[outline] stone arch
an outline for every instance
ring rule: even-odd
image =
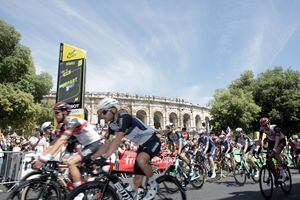
[[[201,117],[198,115],[196,115],[195,120],[195,124],[197,132],[198,131],[201,129]]]
[[[177,129],[178,125],[178,117],[176,113],[173,112],[169,114],[169,122],[174,124],[174,125]]]
[[[191,125],[191,118],[189,114],[185,113],[183,116],[183,127],[187,129],[188,131],[190,129]]]
[[[159,128],[163,128],[164,126],[164,120],[163,113],[159,111],[155,111],[157,112],[154,112],[154,128],[159,129]]]
[[[209,117],[205,117],[205,127],[207,132],[210,132],[210,123],[209,125],[210,121]]]
[[[138,118],[143,122],[147,124],[147,113],[143,110],[138,110],[136,114],[137,119]]]

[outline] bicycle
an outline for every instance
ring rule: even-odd
[[[282,165],[285,175],[285,180],[283,181],[279,181],[280,172],[278,168],[276,168],[274,163],[273,160],[274,156],[271,156],[268,152],[266,159],[267,160],[265,165],[261,168],[259,175],[259,180],[260,190],[262,194],[265,199],[270,199],[272,196],[274,184],[276,188],[280,185],[282,190],[285,194],[289,194],[291,192],[292,186],[292,180],[291,176],[290,171],[285,160],[282,160]],[[265,186],[268,188],[264,189],[264,187]]]
[[[62,164],[58,161],[48,161],[45,165],[41,170],[35,172],[39,172],[39,174],[33,174],[38,176],[38,178],[34,178],[26,180],[20,183],[17,187],[13,189],[8,198],[9,200],[18,199],[26,200],[27,199],[58,199],[56,200],[64,199],[66,195],[72,190],[72,181],[68,177],[64,175],[65,171],[69,166]],[[100,174],[94,174],[94,169],[89,166],[81,166],[80,169],[82,176],[83,180],[88,181],[91,176],[98,177]]]
[[[226,177],[233,171],[232,166],[232,162],[230,158],[226,157],[224,153],[223,153],[218,156],[219,157],[215,160],[216,170],[216,179],[219,180]]]
[[[248,179],[252,178],[252,179],[256,184],[259,181],[255,174],[256,174],[257,169],[251,169],[251,168],[248,163],[246,159],[244,154],[239,153],[234,155],[240,155],[240,162],[238,162],[235,166],[234,170],[233,171],[233,175],[237,185],[242,186],[246,183],[246,179],[248,178]]]
[[[186,168],[188,167],[183,165],[185,163],[179,155],[178,155],[175,160],[175,163],[167,168],[165,172],[165,174],[173,176],[177,178],[181,184],[182,186],[186,187],[186,185],[190,183],[194,188],[198,189],[202,188],[206,178],[205,173],[206,175],[205,170],[201,165],[193,163],[194,159],[195,158],[191,158],[191,164],[192,168],[188,170],[192,170],[191,174]],[[189,175],[192,174],[191,176]]]
[[[127,172],[114,170],[110,170],[109,172],[104,175],[99,179],[94,180],[96,181],[87,182],[83,184],[74,190],[67,196],[67,200],[80,199],[84,200],[91,199],[96,199],[103,200],[101,199],[119,200],[120,198],[126,200],[133,200],[134,192],[127,190],[125,185],[117,175],[121,173],[127,173],[135,175],[138,173],[134,172]],[[158,190],[155,199],[179,199],[186,200],[186,196],[185,191],[175,177],[168,175],[161,175],[156,178],[156,182],[158,183]],[[110,163],[100,163],[104,166]],[[173,187],[174,191],[169,189]],[[113,186],[110,184],[112,182]]]

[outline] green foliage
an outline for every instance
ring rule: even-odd
[[[20,38],[20,34],[11,26],[0,20],[0,60],[1,63],[2,59],[12,54],[12,52],[14,52],[17,45],[18,45]]]
[[[52,86],[52,78],[50,74],[44,72],[38,75],[36,74],[34,65],[32,60],[31,53],[29,48],[20,44],[20,34],[11,26],[0,20],[0,87],[1,85],[0,94],[0,128],[6,128],[10,126],[15,130],[20,130],[24,131],[29,129],[36,125],[40,125],[41,121],[46,118],[49,122],[49,107],[39,104],[41,101],[44,95],[48,94]]]
[[[251,92],[244,93],[244,91],[240,89],[234,90],[218,90],[214,95],[214,100],[211,101],[212,108],[210,112],[213,117],[213,121],[212,121],[216,128],[224,130],[229,126],[232,127],[241,127],[245,130],[249,129],[252,122],[257,118],[260,111],[260,107],[255,104],[252,96]]]
[[[281,67],[276,67],[272,70],[269,70],[264,73],[260,74],[257,79],[254,89],[254,97],[255,101],[258,105],[262,107],[261,116],[265,116],[270,118],[273,123],[283,127],[284,131],[289,135],[296,133],[300,131],[300,72],[289,69],[284,71]]]
[[[17,89],[11,84],[6,85],[4,84],[0,84],[0,117],[1,115],[0,125],[4,130],[10,126],[15,130],[30,130],[35,124],[36,117],[40,110],[40,106],[34,103],[33,95],[24,92]]]
[[[38,116],[37,117],[37,121],[36,119],[37,124],[41,124],[40,125],[47,121],[53,121],[54,119],[53,105],[49,104],[40,104],[41,110]]]
[[[214,98],[211,103],[212,107],[211,112],[215,126],[224,130],[228,126],[233,127],[241,127],[247,130],[256,130],[259,128],[258,119],[263,116],[270,118],[271,122],[280,126],[287,136],[300,132],[300,72],[291,70],[291,69],[284,70],[280,67],[275,67],[274,69],[266,71],[255,78],[251,71],[247,71],[241,75],[239,79],[233,81],[227,90],[219,90],[215,93]]]

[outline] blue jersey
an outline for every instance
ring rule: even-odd
[[[205,147],[208,141],[209,144],[209,148],[216,145],[214,143],[211,138],[212,137],[206,136],[203,138],[200,137],[198,140],[199,143],[204,145]]]

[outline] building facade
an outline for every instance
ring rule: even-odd
[[[102,93],[86,92],[84,105],[85,117],[88,121],[92,123],[96,123],[99,121],[99,117],[97,114],[97,106],[100,101],[105,97],[109,97],[117,99],[120,103],[121,107],[121,111],[127,112],[137,117],[147,124],[155,128],[160,128],[164,129],[167,124],[172,123],[179,129],[184,127],[189,130],[193,130],[208,129],[211,117],[209,113],[209,109],[198,105],[193,104],[182,99],[177,98],[173,99],[169,98],[146,95],[145,96],[120,93]],[[56,93],[52,93],[44,97],[43,101],[46,103],[50,100],[55,100]]]

